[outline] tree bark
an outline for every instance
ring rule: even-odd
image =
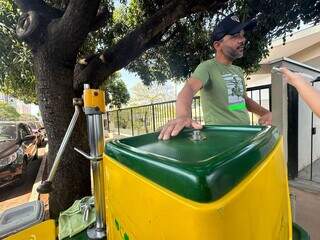
[[[49,166],[52,166],[55,157],[66,131],[73,114],[74,110],[72,103],[72,98],[77,96],[72,87],[73,69],[55,61],[53,56],[49,53],[45,47],[37,51],[34,57],[34,61],[35,73],[38,80],[38,84],[37,88],[38,94],[38,100],[41,113],[48,136],[49,151],[48,158]],[[53,182],[54,191],[50,193],[49,201],[50,205],[50,216],[57,219],[59,213],[67,207],[72,205],[73,201],[87,195],[91,195],[90,190],[90,179],[89,162],[74,151],[72,147],[77,147],[88,152],[87,134],[85,124],[84,114],[80,114],[76,125],[64,153]]]
[[[74,67],[79,49],[85,40],[95,21],[100,0],[70,0],[65,12],[61,12],[51,7],[41,0],[15,0],[16,3],[23,13],[18,23],[20,36],[29,46],[33,50],[34,70],[37,80],[38,101],[42,117],[48,136],[49,153],[48,154],[48,165],[50,170],[61,143],[73,114],[74,110],[72,99],[75,97],[81,97],[81,89],[73,90]],[[87,134],[84,115],[80,114],[78,121],[63,155],[55,177],[53,181],[53,186],[54,190],[50,194],[49,201],[51,217],[57,218],[60,212],[71,206],[75,200],[87,195],[91,195],[90,190],[90,162],[79,155],[73,149],[75,146],[87,152],[88,152]]]

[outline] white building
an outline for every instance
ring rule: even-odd
[[[261,61],[261,69],[257,72],[249,76],[250,79],[247,82],[247,87],[251,87],[263,85],[267,84],[271,84],[270,65],[275,61],[281,58],[285,57],[310,66],[317,69],[320,69],[320,25],[316,25],[299,31],[294,33],[292,37],[288,37],[285,45],[284,46],[282,38],[274,40],[272,43],[273,48],[270,49],[269,56]]]

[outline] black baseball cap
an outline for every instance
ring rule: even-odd
[[[227,16],[217,25],[212,34],[211,40],[212,42],[221,40],[225,35],[232,35],[238,33],[242,30],[247,31],[249,31],[256,27],[257,23],[256,19],[254,18],[245,22],[241,23],[238,17],[234,13]]]

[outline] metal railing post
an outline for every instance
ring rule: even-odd
[[[152,104],[152,116],[153,128],[153,132],[155,132],[155,115],[154,108],[154,104]]]
[[[119,114],[119,110],[117,110],[116,114],[117,112],[117,125],[118,131],[118,135],[120,135],[120,125]]]
[[[269,111],[272,111],[272,95],[271,86],[270,84],[268,88],[269,92]]]
[[[131,118],[131,126],[132,132],[132,136],[134,136],[134,132],[133,119],[133,108],[130,108]]]

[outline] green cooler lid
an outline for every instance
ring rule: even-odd
[[[261,163],[274,148],[279,138],[279,132],[275,127],[253,126],[204,126],[200,133],[204,139],[197,141],[190,139],[193,133],[193,129],[185,129],[178,136],[166,141],[158,140],[158,133],[154,133],[113,141],[106,144],[105,150],[105,154],[148,179],[186,198],[199,202],[210,202],[218,199],[235,187],[239,183],[256,167]]]

